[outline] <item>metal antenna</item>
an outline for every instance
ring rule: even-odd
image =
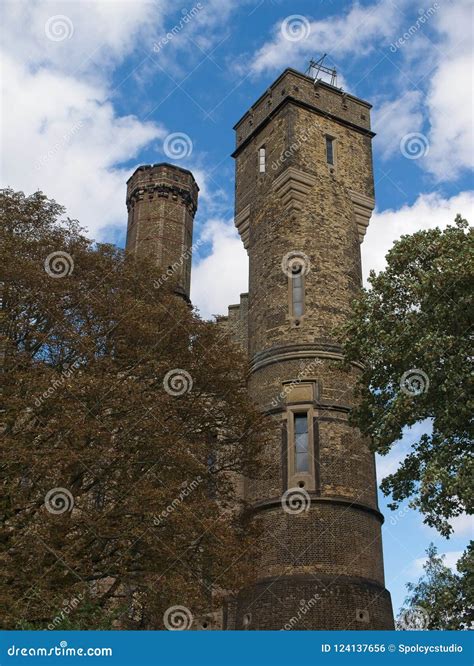
[[[323,54],[316,62],[313,58],[309,61],[309,65],[305,73],[308,76],[314,79],[315,83],[321,79],[320,74],[323,73],[330,75],[331,77],[330,85],[337,87],[337,72],[335,68],[328,67],[323,64],[325,57],[326,59],[327,54]]]

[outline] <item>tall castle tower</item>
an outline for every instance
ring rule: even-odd
[[[343,355],[335,331],[348,317],[350,305],[361,286],[361,244],[374,204],[370,119],[370,104],[329,85],[287,68],[236,124],[236,224],[249,255],[249,295],[229,311],[228,326],[241,341],[247,339],[250,364],[249,390],[262,411],[273,421],[273,438],[264,466],[265,479],[245,482],[245,496],[261,529],[261,551],[254,585],[240,593],[237,603],[227,612],[227,627],[238,629],[393,629],[391,599],[384,585],[381,534],[383,518],[378,509],[374,457],[360,433],[349,425],[349,412],[354,403],[353,389],[361,368],[355,364],[347,372],[339,365]]]
[[[127,182],[127,198],[128,220],[126,250],[130,253],[155,257],[158,264],[163,270],[164,281],[174,285],[175,291],[189,301],[192,252],[193,221],[197,206],[199,189],[190,171],[167,163],[139,166]]]

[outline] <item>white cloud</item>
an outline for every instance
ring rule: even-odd
[[[83,82],[65,74],[42,68],[34,73],[4,56],[3,74],[5,90],[3,94],[16,101],[15,105],[4,105],[2,142],[4,150],[3,179],[5,184],[28,193],[40,189],[66,207],[69,215],[78,218],[94,237],[100,237],[102,227],[118,225],[124,227],[126,223],[125,183],[129,173],[115,164],[132,159],[141,147],[166,135],[165,129],[151,122],[141,122],[134,116],[117,117],[102,86]]]
[[[370,268],[378,272],[385,267],[385,256],[395,240],[399,239],[401,235],[414,233],[415,231],[437,227],[443,228],[453,222],[456,214],[460,213],[472,223],[474,219],[474,191],[467,191],[446,199],[437,193],[421,194],[412,206],[406,205],[397,210],[387,210],[374,213],[362,246],[362,258],[364,278],[366,281]]]
[[[471,0],[458,0],[454,3],[440,2],[439,9],[434,17],[434,26],[438,35],[437,50],[438,60],[437,67],[429,83],[426,105],[430,126],[428,137],[430,144],[430,150],[423,165],[439,180],[453,181],[466,169],[473,168],[474,142],[472,119],[473,108],[472,87],[472,76],[474,67],[472,25],[474,17],[474,7]],[[432,51],[432,45],[428,44],[425,49]]]
[[[156,123],[140,121],[135,115],[119,116],[112,105],[113,94],[108,87],[112,70],[139,45],[151,42],[151,35],[161,25],[168,2],[156,3],[151,0],[128,1],[90,0],[83,2],[50,0],[27,2],[20,0],[3,4],[3,99],[15,102],[3,105],[2,131],[3,151],[2,184],[30,193],[39,189],[65,206],[69,215],[77,218],[92,236],[101,239],[106,227],[119,226],[123,230],[126,224],[125,185],[129,172],[118,165],[133,158],[146,145],[165,136],[166,130]]]
[[[211,219],[203,227],[200,238],[206,242],[211,242],[211,251],[208,256],[198,261],[193,265],[191,294],[191,300],[198,308],[203,317],[208,318],[215,314],[227,314],[228,305],[240,302],[240,294],[247,291],[248,277],[248,257],[232,220],[226,221],[218,219]]]
[[[275,25],[273,38],[267,42],[252,56],[251,69],[256,75],[266,71],[275,71],[291,65],[299,65],[309,57],[313,57],[315,52],[329,52],[334,58],[346,55],[364,55],[373,50],[377,42],[387,40],[394,32],[401,20],[402,13],[391,0],[381,0],[370,5],[362,6],[356,3],[343,15],[333,16],[323,20],[310,21],[308,16],[309,30],[302,30],[301,34],[303,38],[295,41],[288,39],[285,30],[281,30],[283,19]],[[398,5],[405,3],[401,0]]]
[[[458,537],[467,536],[473,539],[474,535],[474,519],[472,515],[468,515],[464,513],[449,521],[454,531],[453,537]]]
[[[157,3],[152,0],[67,0],[11,0],[2,4],[3,38],[5,51],[13,58],[33,66],[43,65],[80,76],[85,74],[103,76],[111,66],[120,61],[140,44],[152,47],[152,35],[162,28],[164,14],[170,3],[166,0]]]
[[[454,572],[456,572],[456,564],[459,559],[463,554],[463,551],[448,551],[444,553],[439,553],[439,555],[444,555],[444,565],[450,568]],[[423,567],[427,560],[427,557],[422,557],[414,560],[412,563],[410,568],[413,575],[415,576],[419,576],[423,575]]]
[[[404,93],[394,100],[388,101],[379,105],[374,105],[373,119],[372,126],[377,135],[374,140],[374,149],[379,150],[383,158],[387,159],[394,154],[400,153],[400,140],[409,133],[421,131],[423,123],[423,116],[421,108],[422,96],[421,91],[413,90]]]
[[[431,81],[427,102],[430,124],[430,131],[428,136],[430,147],[429,152],[425,159],[427,169],[439,180],[449,181],[454,180],[465,170],[474,167],[474,138],[472,122],[473,104],[472,92],[473,60],[469,53],[441,62]]]

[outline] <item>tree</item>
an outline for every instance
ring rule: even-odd
[[[4,340],[3,370],[4,386],[2,461],[0,475],[3,490],[0,508],[4,528],[1,555],[3,574],[0,590],[1,626],[8,629],[18,626],[48,627],[61,615],[65,604],[74,607],[65,626],[92,629],[110,625],[161,628],[168,607],[186,606],[186,620],[219,602],[219,594],[239,588],[249,574],[252,533],[244,524],[235,479],[242,473],[258,475],[258,454],[265,441],[261,416],[250,402],[245,389],[246,363],[241,353],[222,334],[216,324],[204,321],[165,285],[158,268],[150,261],[129,258],[113,245],[96,245],[84,236],[77,222],[62,218],[65,210],[39,192],[29,197],[7,189],[0,194]]]
[[[372,271],[369,280],[372,289],[364,289],[354,305],[351,318],[344,330],[346,362],[359,361],[364,365],[358,387],[359,403],[352,416],[353,423],[371,438],[373,450],[384,456],[401,437],[403,428],[424,421],[427,429],[395,472],[382,481],[382,491],[393,498],[391,508],[396,508],[406,499],[424,514],[426,523],[435,527],[446,537],[452,530],[448,520],[464,512],[473,512],[472,385],[472,336],[473,232],[458,214],[454,226],[449,226],[443,231],[437,228],[402,237],[387,254],[387,268],[377,275]]]
[[[416,584],[408,583],[407,587],[409,594],[397,620],[397,628],[402,630],[413,629],[446,630],[463,630],[472,628],[474,621],[474,560],[474,542],[471,542],[467,550],[457,564],[457,574],[444,564],[444,555],[438,555],[436,548],[432,543],[427,550],[427,559],[423,568],[425,573]]]

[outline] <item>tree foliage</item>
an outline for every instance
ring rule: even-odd
[[[396,471],[382,481],[382,490],[393,498],[392,509],[406,499],[425,515],[425,522],[447,535],[452,531],[448,520],[464,512],[473,513],[472,384],[472,336],[473,314],[472,300],[473,268],[473,232],[458,214],[454,225],[442,230],[437,228],[402,237],[388,252],[386,269],[376,275],[372,272],[369,279],[371,290],[364,289],[354,305],[351,319],[344,331],[346,361],[361,361],[364,367],[358,389],[360,402],[353,414],[353,422],[372,439],[373,449],[383,455],[401,438],[403,428],[425,421],[426,430]]]
[[[86,628],[115,626],[162,628],[164,610],[173,605],[184,605],[194,614],[211,607],[221,592],[237,589],[248,577],[251,530],[244,530],[235,480],[240,473],[257,474],[257,456],[265,437],[260,416],[249,401],[245,387],[246,362],[214,323],[206,322],[160,281],[159,270],[150,261],[126,258],[122,250],[110,245],[96,245],[87,239],[75,221],[63,220],[64,209],[38,192],[30,197],[6,189],[0,196],[4,338],[3,377],[5,385],[1,468],[3,537],[1,543],[0,623],[3,628],[48,626],[71,599],[84,599],[64,626]]]
[[[408,583],[407,588],[409,593],[401,610],[397,622],[397,629],[461,630],[472,629],[474,625],[474,541],[470,545],[457,564],[457,574],[444,564],[444,555],[438,555],[436,548],[432,543],[427,550],[427,559],[424,565],[424,574],[416,584]]]

